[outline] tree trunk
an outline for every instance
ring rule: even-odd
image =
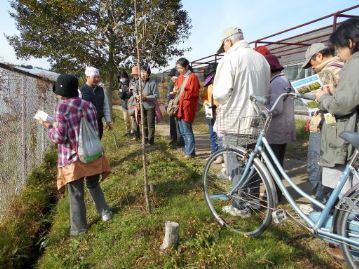
[[[162,244],[160,247],[161,250],[165,250],[168,248],[177,246],[179,242],[179,224],[175,222],[173,222],[167,221],[165,224],[165,236]]]
[[[149,199],[149,187],[147,171],[146,149],[145,145],[144,128],[144,110],[142,102],[142,98],[140,98],[141,117],[141,121],[142,143],[142,153],[144,181],[144,194],[146,209],[148,213],[151,213],[151,207]],[[136,0],[134,1],[135,17],[135,26],[136,42],[137,58],[137,62],[138,70],[140,70],[140,62],[141,56],[140,58],[139,38],[137,20],[137,2]],[[140,96],[142,96],[143,86],[143,84],[141,78],[139,78],[139,84]]]
[[[116,89],[116,82],[115,78],[116,74],[116,70],[117,70],[114,62],[114,58],[113,56],[114,54],[112,42],[110,42],[109,53],[108,68],[107,66],[108,72],[108,87],[106,87],[106,93],[108,98],[111,116],[112,120],[113,119],[112,98],[112,94]]]

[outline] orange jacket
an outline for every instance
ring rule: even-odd
[[[217,108],[219,104],[213,98],[213,83],[211,83],[211,84],[204,88],[204,91],[202,97],[203,105],[205,105],[207,104],[211,106],[217,106]]]
[[[179,102],[179,108],[176,117],[190,123],[194,121],[196,113],[198,108],[198,104],[200,85],[198,78],[194,73],[191,73]],[[180,88],[184,80],[184,76],[180,75],[177,80],[175,84],[176,88]]]

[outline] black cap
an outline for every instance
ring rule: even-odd
[[[149,74],[147,75],[151,75],[151,69],[149,64],[145,63],[143,64],[142,64],[140,68],[141,68],[141,70],[145,71]]]
[[[177,76],[175,77],[179,76],[179,72],[177,71],[176,67],[175,67],[171,69],[169,73],[169,76],[172,77]]]
[[[54,84],[53,91],[54,93],[63,97],[70,98],[74,97],[78,97],[79,95],[78,91],[79,83],[78,79],[75,76],[67,74],[63,74],[58,77],[58,78],[55,85]]]

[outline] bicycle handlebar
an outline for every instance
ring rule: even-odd
[[[268,105],[269,103],[269,98],[260,96],[252,96],[254,95],[250,96],[250,100],[253,102],[258,102],[263,105]]]
[[[266,112],[270,114],[274,111],[280,100],[284,98],[285,97],[292,96],[295,98],[297,98],[309,100],[315,100],[315,96],[311,94],[307,93],[303,94],[291,92],[291,88],[289,88],[287,93],[284,93],[280,95],[274,103],[272,107],[266,111]],[[251,97],[250,95],[250,100],[255,103],[260,103],[260,104],[265,106],[269,104],[269,97],[257,96],[252,95]]]

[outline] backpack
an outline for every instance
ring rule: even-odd
[[[78,154],[79,160],[83,163],[89,163],[94,161],[100,158],[103,154],[103,147],[101,143],[100,139],[97,133],[88,121],[83,115],[80,122],[79,139],[78,150]]]

